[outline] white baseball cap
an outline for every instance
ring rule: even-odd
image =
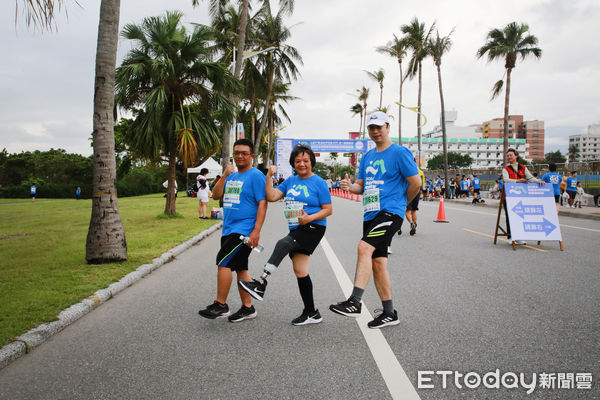
[[[383,112],[379,111],[376,111],[369,115],[367,119],[366,126],[373,125],[381,126],[385,124],[389,124],[389,118],[387,114]]]

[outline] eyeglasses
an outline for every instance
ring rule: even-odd
[[[233,154],[233,156],[238,156],[247,157],[251,155],[253,153],[245,152],[234,151]]]

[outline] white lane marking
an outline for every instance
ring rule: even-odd
[[[367,310],[363,302],[363,305],[360,317],[356,320],[361,331],[384,380],[393,399],[421,400],[401,365],[398,361],[385,338],[380,330],[368,328],[367,323],[373,319],[371,315]],[[342,290],[345,296],[349,297],[352,291],[353,284],[343,268],[340,262],[324,236],[321,241],[321,245]]]
[[[447,209],[465,212],[472,213],[481,214],[490,216],[497,217],[497,207],[495,207],[496,212],[492,213],[483,212],[479,211],[461,208],[453,207],[445,207],[445,209]],[[589,231],[595,232],[599,232],[600,234],[600,230],[596,229],[581,227],[573,226],[564,224],[560,224],[561,227],[584,230]],[[435,204],[425,204],[423,205],[430,206],[435,206]],[[560,214],[559,217],[560,219]],[[565,217],[567,216],[562,216]]]

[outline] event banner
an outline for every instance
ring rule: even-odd
[[[512,240],[531,240],[535,241],[548,240],[562,241],[552,184],[547,183],[542,186],[536,183],[506,183],[505,188],[507,207],[512,238]]]

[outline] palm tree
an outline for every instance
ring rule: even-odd
[[[568,161],[572,163],[572,162],[576,162],[579,156],[580,151],[578,146],[574,144],[572,145],[570,145],[568,149]]]
[[[250,0],[238,0],[240,7],[240,15],[237,39],[235,62],[234,71],[234,75],[238,80],[241,75],[243,59],[243,54],[246,47],[246,36],[250,4]],[[221,151],[222,163],[223,169],[228,164],[230,157],[230,133],[231,125],[225,124],[222,131],[222,142]],[[214,16],[220,12],[229,2],[229,0],[208,0],[210,14]],[[280,13],[290,13],[293,11],[295,0],[280,0]],[[232,103],[237,104],[238,100],[234,94],[230,94],[229,99]],[[199,0],[192,0],[192,4],[197,7]]]
[[[504,116],[504,139],[503,160],[506,164],[506,155],[508,148],[508,124],[511,74],[516,65],[516,59],[520,56],[522,60],[531,55],[540,58],[542,53],[541,49],[537,47],[538,39],[534,36],[528,33],[530,27],[526,24],[520,24],[515,22],[511,22],[502,29],[493,29],[488,32],[487,37],[487,41],[477,52],[478,59],[487,54],[489,62],[502,57],[505,61],[506,86],[505,93]],[[496,97],[501,92],[504,82],[503,80],[498,80],[494,86],[492,99]]]
[[[276,134],[275,133],[283,129],[283,119],[284,119],[291,123],[291,119],[287,112],[283,106],[283,103],[287,103],[295,100],[299,100],[299,98],[289,94],[290,90],[290,83],[284,83],[280,81],[276,81],[273,85],[273,91],[269,108],[269,124],[267,145],[267,151],[264,158],[264,165],[268,165],[271,158],[274,154]]]
[[[114,88],[120,6],[120,0],[102,0],[100,7],[100,20],[97,39],[93,120],[93,185],[92,210],[86,242],[86,261],[91,264],[127,260],[127,244],[119,212],[116,190],[116,169],[113,110],[114,106]],[[26,10],[26,19],[28,24],[32,22],[43,29],[51,29],[57,6],[60,11],[64,0],[22,0]]]
[[[353,116],[358,115],[360,115],[360,118],[359,133],[362,128],[363,120],[363,115],[364,109],[362,104],[358,103],[357,103],[351,107],[349,111],[353,113]]]
[[[233,119],[234,107],[223,93],[231,93],[239,89],[239,83],[222,63],[211,61],[210,41],[214,39],[214,31],[206,26],[197,26],[190,36],[181,24],[182,12],[167,12],[165,16],[145,18],[140,25],[129,24],[124,27],[122,37],[135,41],[135,46],[126,56],[116,74],[116,99],[119,106],[128,110],[141,107],[131,127],[137,147],[148,157],[155,158],[162,156],[168,159],[169,171],[165,215],[175,215],[175,171],[178,154],[183,160],[184,168],[201,156],[211,155],[219,146],[219,128],[216,122],[227,123]]]
[[[256,26],[256,41],[262,49],[274,48],[270,51],[257,56],[257,64],[263,67],[267,85],[267,91],[264,104],[264,110],[260,126],[256,134],[254,151],[256,156],[258,156],[262,139],[268,119],[269,112],[269,108],[275,80],[280,81],[289,82],[298,78],[299,74],[295,61],[302,65],[302,59],[297,49],[285,43],[291,37],[291,30],[283,24],[283,17],[287,11],[283,9],[279,10],[276,15],[272,14],[269,0],[264,0]],[[254,164],[258,164],[258,157],[255,157]]]
[[[364,124],[366,124],[367,110],[367,102],[369,94],[369,89],[364,86],[363,85],[360,89],[356,89],[357,95],[358,100],[362,102],[364,117],[362,120],[363,124],[360,131],[361,133],[361,137],[365,137],[366,127]]]
[[[428,55],[426,47],[432,31],[435,26],[435,21],[428,30],[425,24],[421,22],[415,17],[409,24],[401,26],[401,30],[405,35],[403,39],[411,50],[412,54],[407,71],[407,77],[412,79],[418,74],[417,130],[419,161],[422,159],[421,147],[421,115],[422,111],[421,106],[422,80],[422,62]]]
[[[394,34],[394,39],[385,46],[380,46],[375,49],[381,53],[386,54],[397,59],[399,66],[400,77],[399,96],[399,103],[402,103],[402,94],[403,84],[404,78],[402,70],[402,62],[407,53],[407,45],[405,40],[399,38]],[[398,143],[401,144],[402,118],[402,106],[398,104],[398,139],[399,139]]]
[[[373,72],[367,71],[365,71],[369,77],[370,77],[378,83],[380,88],[380,97],[379,108],[383,107],[382,106],[383,80],[384,82],[385,74],[384,70],[380,68],[379,70]]]
[[[432,57],[437,70],[441,112],[441,121],[443,144],[444,174],[446,185],[449,181],[448,170],[448,160],[447,139],[445,117],[444,97],[443,94],[441,72],[441,66],[442,56],[450,50],[452,44],[450,37],[454,30],[452,30],[446,37],[440,37],[439,32],[436,32],[436,38],[429,38],[427,49],[431,57]],[[449,199],[449,190],[445,190],[445,197]]]

